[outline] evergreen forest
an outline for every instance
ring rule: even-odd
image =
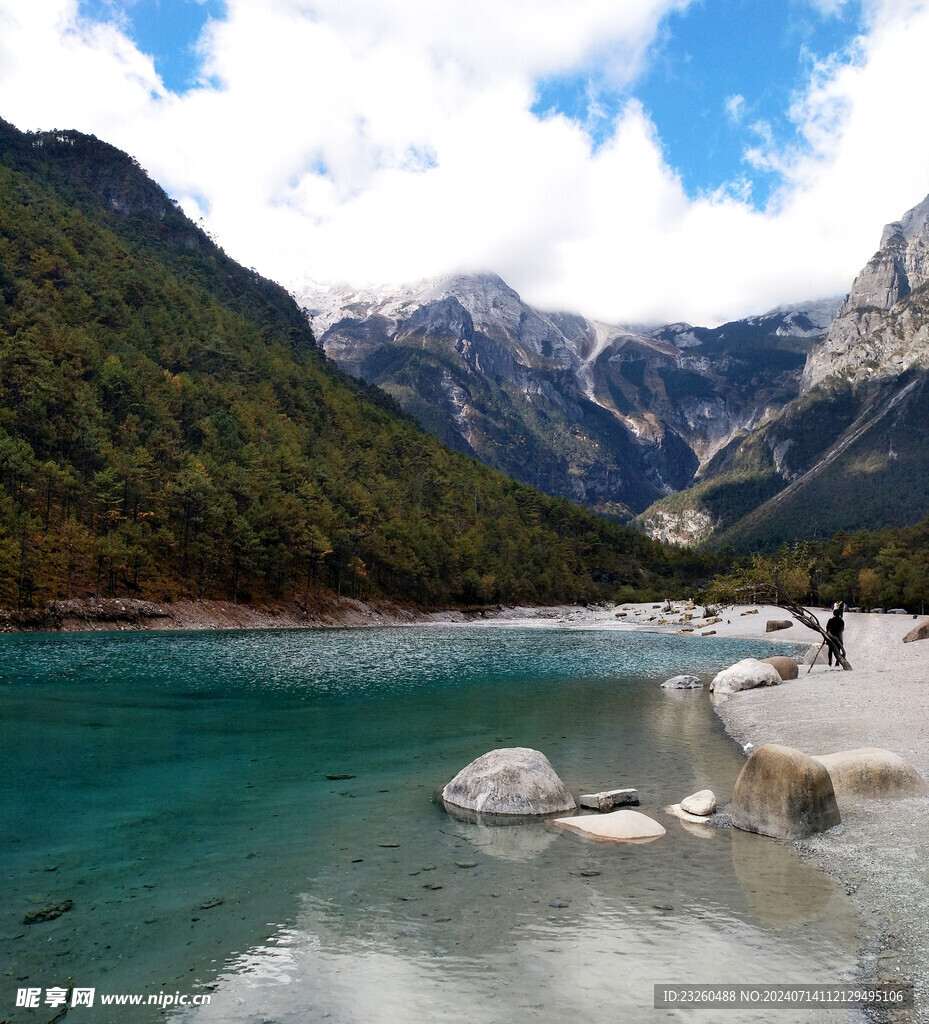
[[[129,156],[90,136],[71,131],[25,134],[0,121],[0,607],[23,609],[67,597],[118,596],[167,601],[182,597],[256,602],[278,599],[305,603],[321,590],[354,597],[383,597],[420,606],[476,605],[494,602],[551,602],[663,596],[707,578],[719,557],[663,547],[641,534],[505,478],[431,439],[383,393],[339,372],[318,348],[300,308],[283,289],[231,260],[203,230],[193,224]]]

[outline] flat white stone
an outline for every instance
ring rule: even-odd
[[[662,683],[661,687],[667,689],[687,689],[702,688],[703,684],[699,677],[691,674],[684,674],[671,677]]]
[[[640,812],[627,809],[622,809],[610,813],[598,815],[586,815],[553,819],[552,824],[575,831],[594,839],[606,841],[623,841],[652,840],[663,836],[666,831],[660,823]]]
[[[710,820],[708,816],[695,815],[684,810],[681,804],[677,803],[668,806],[664,808],[665,812],[684,821],[696,824],[706,825],[710,824]]]

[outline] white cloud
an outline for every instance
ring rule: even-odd
[[[724,109],[731,122],[738,124],[744,115],[745,103],[745,98],[740,94],[735,94],[726,98],[724,105]]]
[[[614,136],[595,150],[584,127],[557,115],[540,120],[530,112],[539,78],[585,68],[619,86],[633,86],[664,16],[688,0],[573,0],[394,0],[229,0],[227,19],[211,23],[201,41],[201,87],[178,97],[162,88],[152,64],[117,27],[80,21],[75,0],[0,0],[0,113],[22,129],[78,127],[130,151],[195,218],[201,215],[232,256],[291,286],[306,277],[354,282],[400,281],[457,269],[494,269],[533,302],[576,309],[610,320],[685,319],[706,324],[792,300],[843,291],[877,244],[880,229],[929,192],[929,140],[918,128],[923,56],[929,46],[929,0],[868,0],[868,30],[853,52],[818,64],[792,111],[804,145],[784,151],[761,131],[749,159],[783,175],[784,185],[765,213],[749,206],[750,182],[744,176],[711,195],[691,200],[662,156],[661,142],[637,101],[628,101],[616,119]],[[725,104],[730,118],[744,117],[744,102],[735,94]]]

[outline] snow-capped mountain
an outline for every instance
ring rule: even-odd
[[[838,301],[790,307],[711,330],[679,323],[651,330],[601,323],[576,314],[545,312],[532,307],[495,274],[451,276],[383,290],[307,286],[298,296],[326,353],[347,371],[381,386],[444,441],[518,478],[608,513],[627,515],[641,510],[659,496],[685,488],[700,468],[739,431],[747,429],[797,394],[799,375],[809,348],[838,306]]]

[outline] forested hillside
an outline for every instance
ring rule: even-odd
[[[320,353],[296,303],[281,288],[232,262],[123,152],[75,131],[25,135],[0,121],[0,606],[28,607],[53,598],[103,594],[170,600],[179,596],[303,600],[321,587],[356,596],[382,596],[428,605],[520,600],[542,602],[632,595],[679,587],[706,570],[686,553],[672,553],[631,530],[598,519],[566,501],[551,499],[457,455],[426,435],[381,393],[343,375]]]

